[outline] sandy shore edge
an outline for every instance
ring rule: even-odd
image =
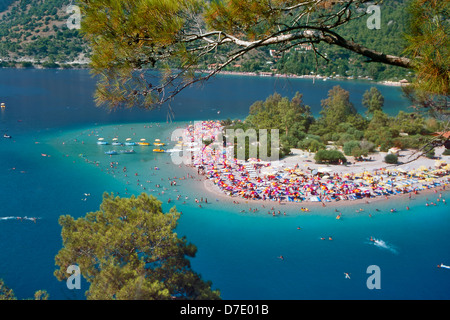
[[[278,210],[283,207],[290,210],[295,209],[301,210],[301,208],[306,208],[310,209],[319,208],[330,208],[335,209],[345,207],[354,207],[362,208],[367,205],[392,203],[392,207],[400,210],[406,208],[396,208],[396,204],[401,201],[406,200],[411,196],[411,199],[428,196],[430,204],[435,202],[441,193],[444,200],[449,191],[447,183],[445,189],[441,186],[439,187],[421,190],[417,194],[411,193],[397,194],[386,196],[378,196],[369,198],[365,198],[353,200],[343,200],[327,202],[314,202],[310,201],[296,202],[291,202],[285,201],[279,202],[270,200],[254,199],[247,199],[236,196],[230,196],[226,194],[212,181],[205,176],[197,173],[196,168],[188,166],[185,166],[186,171],[194,178],[192,182],[202,190],[201,193],[204,198],[214,199],[229,205],[242,205],[249,206],[253,208],[259,207],[268,210],[274,207]],[[314,210],[307,213],[315,212]]]

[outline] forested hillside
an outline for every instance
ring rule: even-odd
[[[0,0],[0,40],[0,57],[2,66],[15,66],[30,67],[34,65],[40,65],[47,67],[69,66],[76,62],[85,62],[88,51],[88,47],[76,28],[71,30],[67,27],[67,21],[71,14],[66,12],[67,6],[72,2],[67,0],[20,0],[16,1],[6,0]]]
[[[30,67],[40,65],[47,67],[69,67],[75,64],[88,61],[89,48],[78,30],[67,28],[67,20],[71,14],[66,12],[66,8],[73,1],[65,0],[0,0],[0,67]],[[280,73],[284,74],[307,75],[316,74],[333,77],[368,78],[376,80],[400,80],[406,78],[411,74],[408,70],[379,63],[367,63],[365,58],[341,48],[320,43],[315,48],[324,58],[314,53],[314,48],[309,45],[297,46],[289,48],[278,47],[261,49],[245,56],[241,60],[225,69],[229,71]],[[354,20],[336,30],[340,35],[370,48],[390,54],[401,55],[404,47],[403,31],[407,25],[407,16],[406,5],[408,0],[385,1],[381,6],[381,29],[368,29],[366,22],[369,16]],[[213,56],[208,56],[198,65],[199,69],[206,69],[212,64],[217,62]],[[365,11],[366,7],[359,9]]]

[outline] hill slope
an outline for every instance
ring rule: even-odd
[[[68,17],[72,14],[66,12],[67,6],[73,2],[69,0],[0,0],[0,66],[16,66],[29,67],[33,65],[41,65],[45,67],[53,67],[61,65],[67,67],[74,64],[88,62],[89,48],[77,29],[70,30],[67,26]],[[232,71],[277,73],[303,75],[318,74],[331,77],[336,76],[359,78],[369,78],[377,80],[398,80],[410,77],[410,71],[402,68],[389,66],[378,63],[367,63],[365,58],[341,48],[320,43],[317,48],[329,61],[318,57],[318,63],[311,46],[295,47],[285,51],[281,48],[272,48],[276,51],[271,51],[267,48],[247,55],[226,70]],[[381,29],[368,30],[365,18],[355,20],[346,25],[341,26],[337,31],[343,36],[370,48],[390,54],[401,55],[404,46],[403,33],[407,23],[406,6],[407,0],[390,0],[381,5]],[[212,56],[204,60],[199,67],[205,69],[211,64],[216,62]]]
[[[17,66],[17,62],[23,66],[30,66],[30,62],[37,64],[41,63],[45,66],[56,66],[55,63],[64,64],[85,63],[88,55],[88,48],[78,30],[74,29],[70,30],[66,25],[71,13],[66,13],[67,6],[72,2],[67,0],[0,0],[0,8],[4,8],[0,15],[0,57],[4,66]]]

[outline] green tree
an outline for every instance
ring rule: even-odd
[[[385,157],[384,161],[389,164],[397,164],[398,162],[398,157],[397,155],[392,153],[388,153]]]
[[[376,111],[382,111],[383,106],[384,102],[384,98],[377,88],[376,87],[372,87],[364,93],[363,97],[362,104],[367,110],[367,114],[372,114]]]
[[[425,155],[428,158],[433,159],[435,156],[435,149],[433,148],[429,150],[428,150]]]
[[[353,150],[358,148],[359,150],[360,146],[360,142],[358,141],[349,141],[345,143],[344,142],[343,148],[344,154],[349,156],[352,155],[353,155]]]
[[[409,26],[405,35],[407,42],[406,51],[413,57],[414,61],[413,67],[416,72],[416,80],[413,85],[418,91],[436,95],[444,95],[448,97],[450,88],[450,49],[449,51],[450,43],[449,39],[450,35],[450,22],[448,18],[450,13],[450,1],[428,0],[410,0],[407,10],[410,17],[409,22]]]
[[[12,289],[11,289],[7,286],[6,285],[2,279],[0,279],[0,301],[3,300],[17,300],[17,299]],[[34,300],[48,300],[49,296],[47,292],[44,290],[40,290],[34,293]]]
[[[393,118],[392,122],[392,126],[398,130],[398,131],[402,131],[410,135],[421,134],[427,133],[426,128],[425,119],[421,116],[415,113],[407,113],[403,111],[399,111],[399,113]]]
[[[70,216],[61,216],[59,222],[62,227],[63,248],[59,251],[55,258],[57,269],[54,275],[60,280],[68,279],[67,267],[74,264],[79,265],[82,276],[91,284],[86,294],[88,299],[98,300],[123,299],[155,300],[172,299],[220,299],[219,291],[212,291],[210,282],[204,282],[199,275],[192,270],[187,257],[195,257],[196,247],[188,243],[184,237],[180,239],[174,231],[180,215],[174,207],[167,213],[162,213],[161,202],[152,196],[142,194],[137,197],[121,198],[105,193],[99,211],[92,212],[76,220]]]
[[[450,1],[444,1],[434,0],[430,1],[422,0],[410,0],[408,8],[408,13],[410,17],[409,24],[405,37],[407,42],[405,53],[412,57],[415,74],[415,79],[411,85],[403,88],[404,93],[411,101],[417,110],[421,111],[426,110],[434,117],[440,117],[446,125],[444,131],[449,131],[450,119],[449,105],[450,89],[450,19],[448,19],[450,10]],[[428,144],[423,148],[428,148],[436,146],[440,144],[450,148],[450,139],[435,139],[432,145]]]
[[[317,151],[314,157],[317,163],[330,163],[335,164],[341,162],[345,163],[348,161],[347,160],[343,153],[337,150],[321,150]]]
[[[17,299],[14,294],[13,290],[6,286],[3,280],[1,278],[0,281],[0,300],[17,300]]]
[[[349,99],[349,92],[337,85],[330,89],[328,93],[328,98],[321,101],[322,107],[321,113],[323,125],[330,131],[334,131],[339,124],[346,121],[351,115],[355,115],[357,112],[354,106]]]
[[[310,111],[310,107],[304,104],[302,99],[303,95],[297,92],[294,97],[290,100],[286,97],[282,97],[280,94],[276,93],[270,96],[264,101],[257,101],[250,107],[249,114],[245,121],[247,123],[252,127],[256,129],[279,129],[287,137],[296,135],[298,130],[302,129],[306,131],[313,120],[312,115]]]

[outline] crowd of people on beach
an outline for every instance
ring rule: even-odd
[[[333,201],[362,199],[377,197],[388,197],[392,195],[409,193],[413,194],[426,189],[441,187],[445,190],[445,186],[450,182],[450,164],[443,163],[437,168],[421,167],[414,170],[392,169],[380,168],[376,170],[353,173],[340,174],[329,170],[324,171],[300,169],[299,163],[292,167],[285,167],[279,160],[277,163],[265,162],[258,159],[250,159],[243,161],[230,157],[225,148],[217,148],[218,144],[198,145],[196,152],[192,152],[192,165],[196,167],[198,172],[214,183],[221,191],[230,196],[242,198],[248,200],[264,200],[280,202],[303,202],[307,201],[324,203]],[[214,141],[222,131],[222,127],[219,121],[203,121],[187,126],[184,137],[190,144],[207,139]]]

